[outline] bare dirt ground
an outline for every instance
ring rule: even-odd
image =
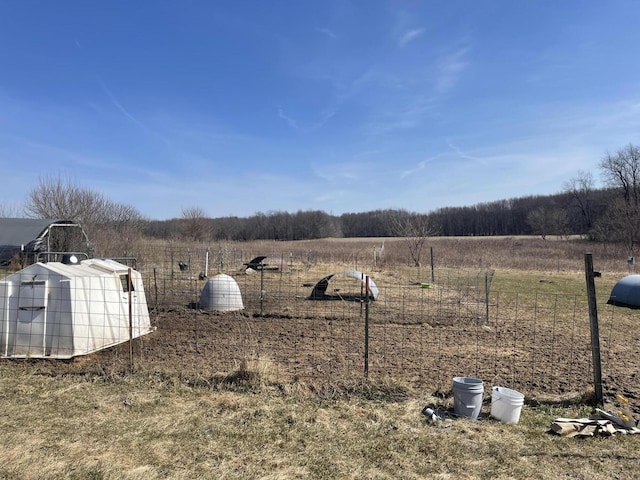
[[[66,362],[32,361],[31,366],[44,374],[66,375],[71,374],[107,376],[126,374],[131,371],[164,379],[171,378],[190,385],[207,386],[226,381],[241,372],[257,372],[275,384],[299,383],[314,389],[340,389],[363,381],[366,372],[369,382],[401,386],[445,399],[451,396],[452,377],[467,376],[483,379],[487,398],[492,385],[498,385],[516,389],[526,395],[528,403],[577,403],[589,401],[593,396],[593,377],[588,334],[568,336],[512,325],[444,325],[388,323],[369,325],[368,369],[365,373],[365,338],[364,319],[298,318],[283,316],[253,316],[243,313],[215,313],[184,307],[160,310],[155,317],[156,331],[133,342],[130,351],[129,343]],[[637,342],[617,351],[606,350],[603,360],[604,392],[610,398],[619,392],[629,398],[632,408],[639,414],[640,391],[637,370],[629,364],[629,358],[637,358],[640,351]]]

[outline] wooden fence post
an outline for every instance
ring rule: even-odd
[[[603,406],[604,402],[602,383],[600,348],[597,308],[595,285],[594,277],[600,276],[600,272],[593,272],[593,261],[591,253],[585,253],[585,270],[589,309],[591,340],[591,345],[593,365],[594,383],[596,399],[599,404]]]

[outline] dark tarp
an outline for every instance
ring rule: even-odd
[[[257,256],[249,262],[244,264],[248,268],[257,271],[263,270],[264,271],[270,270],[274,271],[276,270],[287,271],[287,266],[282,258],[276,259],[277,265],[271,265],[264,263],[264,260],[268,258],[267,256]]]
[[[364,286],[367,277],[361,272],[354,270],[347,270],[328,275],[316,283],[308,299],[320,300],[333,298],[333,296],[326,294],[329,282],[335,275],[345,275],[361,281]],[[371,278],[369,278],[369,297],[376,301],[379,293],[377,287]],[[339,296],[338,298],[343,298]]]
[[[640,275],[636,274],[630,275],[624,277],[615,284],[610,295],[610,297],[607,303],[612,305],[626,307],[636,309],[640,309]]]
[[[268,257],[264,256],[258,256],[253,259],[249,262],[245,264],[244,265],[248,268],[250,268],[254,270],[258,270],[262,268],[263,267],[262,262]]]

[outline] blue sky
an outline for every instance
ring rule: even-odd
[[[582,169],[599,177],[598,164],[603,155],[640,140],[640,64],[638,60],[640,1],[574,1],[474,0],[460,1],[374,0],[92,1],[0,0],[0,168],[4,180],[0,189],[0,206],[17,209],[40,178],[63,177],[105,195],[109,200],[133,206],[153,220],[179,217],[183,208],[200,207],[211,217],[315,209],[334,214],[396,208],[426,212],[442,207],[467,205],[523,196],[555,193]]]

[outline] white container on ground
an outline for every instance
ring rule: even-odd
[[[517,391],[504,387],[494,386],[492,389],[492,397],[491,416],[496,419],[506,423],[518,424],[522,407],[524,404],[524,395]]]
[[[477,419],[481,412],[484,390],[484,385],[482,380],[468,377],[453,377],[454,413],[459,416],[468,417],[472,419]]]

